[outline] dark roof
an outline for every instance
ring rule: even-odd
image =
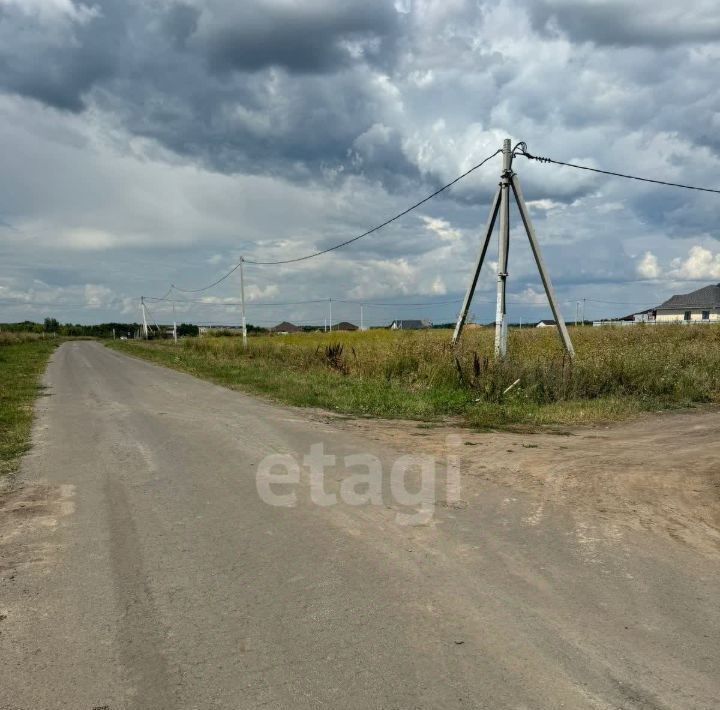
[[[673,309],[696,308],[720,308],[720,284],[716,284],[701,288],[688,294],[674,295],[658,307],[658,310]]]
[[[302,331],[300,327],[289,322],[285,321],[270,329],[275,332],[297,332]]]
[[[537,325],[542,325],[540,324],[549,325],[557,325],[556,321],[551,319],[543,319],[538,322]]]
[[[335,330],[339,330],[352,331],[358,330],[358,326],[349,322],[342,321],[332,328]]]

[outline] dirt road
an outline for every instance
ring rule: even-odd
[[[1,498],[0,527],[0,708],[18,710],[320,708],[707,709],[720,707],[720,567],[718,552],[719,413],[671,415],[619,428],[534,437],[460,432],[409,425],[350,421],[278,407],[108,350],[96,343],[73,342],[56,351],[46,375],[49,396],[40,398],[34,448],[24,461],[17,489]],[[394,480],[392,470],[406,454],[434,456],[440,464],[430,495],[411,500],[423,481],[417,468]],[[372,461],[381,483],[372,503],[353,505],[350,483],[360,461]],[[305,458],[320,444],[339,460],[326,467],[320,490]],[[273,482],[282,472],[267,461],[285,461],[286,483]],[[460,461],[459,489],[453,471]]]

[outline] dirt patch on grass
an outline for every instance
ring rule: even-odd
[[[661,533],[714,556],[720,553],[720,407],[711,407],[698,410],[647,415],[628,423],[529,433],[495,432],[473,432],[451,425],[426,426],[413,422],[333,418],[334,425],[407,451],[430,454],[442,461],[447,456],[446,441],[449,435],[461,436],[462,498],[469,500],[480,492],[485,481],[501,484],[528,495],[533,502],[534,512],[524,521],[529,525],[539,525],[550,506],[562,505],[574,518],[579,539],[600,535],[605,539],[618,537],[630,530],[643,530]]]

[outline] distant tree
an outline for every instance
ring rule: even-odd
[[[44,320],[44,324],[43,328],[45,332],[57,332],[59,328],[59,322],[54,318],[46,317]]]
[[[199,332],[198,326],[190,324],[182,323],[177,327],[178,337],[187,336],[197,336]]]

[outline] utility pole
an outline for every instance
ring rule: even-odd
[[[582,324],[584,327],[585,323],[585,312],[586,298],[583,298],[582,303]]]
[[[247,348],[248,345],[247,336],[246,315],[245,308],[244,274],[244,270],[243,266],[244,262],[244,257],[240,257],[240,271],[241,293],[241,305],[242,327],[243,347]]]
[[[364,331],[363,311],[363,306],[361,303],[360,308],[360,331]]]
[[[575,322],[575,326],[577,327],[579,323],[580,300],[576,301],[576,307]]]
[[[331,333],[332,331],[333,320],[332,317],[332,298],[328,299],[329,305],[329,329]]]
[[[148,339],[148,326],[147,322],[146,309],[144,301],[144,296],[141,296],[141,306],[143,322],[143,335],[144,339]]]
[[[507,321],[506,292],[509,246],[509,192],[512,158],[511,143],[510,139],[505,139],[503,145],[503,170],[500,185],[501,192],[500,199],[500,225],[497,282],[496,312],[495,349],[495,358],[504,358],[507,353]]]
[[[543,259],[538,242],[521,189],[517,176],[512,170],[512,162],[513,152],[510,147],[510,140],[506,139],[503,144],[503,167],[500,184],[494,197],[476,265],[458,317],[451,342],[455,346],[459,340],[468,312],[497,218],[500,212],[499,256],[498,260],[495,353],[497,359],[505,357],[507,350],[506,286],[509,246],[509,202],[511,190],[517,204],[520,214],[547,297],[550,304],[562,343],[569,356],[573,358],[575,354],[564,319],[559,307],[551,280]]]
[[[177,335],[177,327],[176,316],[175,305],[174,300],[172,305],[173,309],[173,338],[176,345],[178,340]]]

